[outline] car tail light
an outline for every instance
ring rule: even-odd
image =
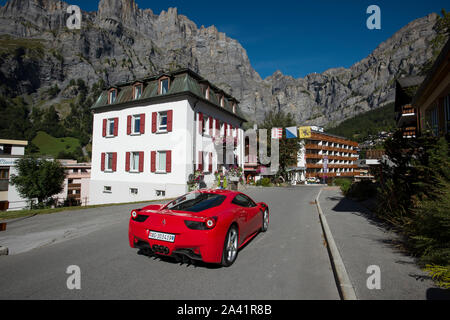
[[[216,219],[218,218],[214,217],[211,217],[213,218],[208,218],[206,222],[205,223],[207,228],[210,229],[214,228],[216,224]]]
[[[209,230],[214,228],[216,224],[217,220],[217,217],[211,217],[213,218],[208,218],[205,222],[201,221],[197,221],[187,220],[184,221],[186,226],[190,229],[197,230]]]

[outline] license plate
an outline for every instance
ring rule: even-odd
[[[160,240],[160,241],[171,242],[173,243],[175,240],[175,235],[171,234],[163,233],[159,232],[151,231],[149,233],[149,239]]]

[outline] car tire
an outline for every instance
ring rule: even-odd
[[[222,263],[221,261],[222,266],[227,267],[231,266],[235,261],[237,257],[238,253],[238,237],[239,239],[238,228],[234,225],[232,225],[229,229],[226,236],[224,244],[223,252],[222,257]]]
[[[268,230],[269,224],[269,213],[267,209],[265,209],[263,213],[262,211],[262,223],[261,232],[266,232]]]

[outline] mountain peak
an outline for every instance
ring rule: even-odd
[[[118,22],[122,22],[126,21],[135,20],[136,15],[139,9],[137,5],[134,0],[100,0],[98,8],[98,16],[101,20],[110,19],[116,20]]]

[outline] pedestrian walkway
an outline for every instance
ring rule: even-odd
[[[430,277],[417,266],[413,258],[402,250],[398,235],[386,229],[381,222],[376,220],[369,210],[365,209],[357,202],[345,198],[337,187],[323,189],[319,199],[322,210],[326,218],[350,279],[355,290],[357,298],[362,300],[385,299],[399,299],[403,300],[416,299],[436,299],[449,298],[448,291],[443,290],[436,287]],[[369,288],[376,285],[375,273],[378,266],[380,271],[380,289],[369,289],[367,283],[369,278]],[[370,273],[367,272],[370,266]]]

